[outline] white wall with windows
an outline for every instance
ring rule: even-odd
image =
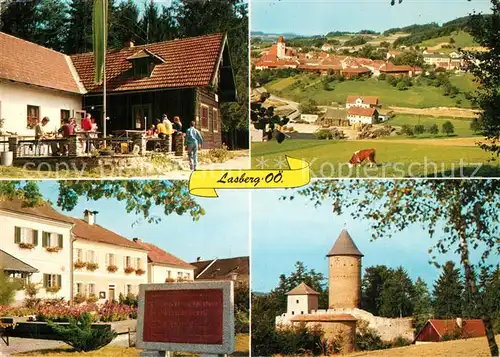
[[[77,238],[73,244],[74,288],[75,294],[78,292],[87,296],[94,293],[100,302],[110,299],[118,299],[120,293],[125,294],[129,293],[138,294],[138,284],[144,284],[148,282],[148,272],[147,251],[143,250],[108,244]]]
[[[170,281],[187,280],[191,281],[194,280],[194,268],[185,268],[177,266],[173,266],[156,264],[150,263],[149,266],[148,279],[148,283],[164,283]]]
[[[30,128],[28,124],[36,117],[40,119],[46,116],[51,120],[46,127],[46,131],[53,131],[58,129],[61,125],[61,116],[73,116],[77,117],[82,108],[82,96],[78,94],[74,94],[60,91],[52,90],[20,83],[8,82],[0,80],[0,117],[5,119],[3,130],[16,133],[20,135],[34,136],[34,129]]]
[[[29,278],[30,282],[37,284],[39,288],[38,298],[49,298],[62,297],[66,299],[71,299],[71,232],[72,224],[4,210],[0,210],[0,224],[2,235],[0,242],[0,248],[20,260],[36,268],[39,272],[34,274]],[[20,290],[16,295],[16,303],[24,300],[24,291]]]

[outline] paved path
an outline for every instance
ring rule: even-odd
[[[233,169],[246,169],[250,168],[250,160],[249,156],[242,156],[240,157],[234,158],[223,163],[200,164],[197,170],[210,170]],[[190,171],[172,171],[167,174],[169,179],[188,180],[192,172]]]

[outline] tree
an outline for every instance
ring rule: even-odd
[[[315,181],[307,187],[298,191],[299,195],[307,197],[317,205],[323,204],[326,200],[331,201],[334,214],[340,214],[347,209],[355,220],[364,218],[371,222],[372,239],[387,238],[413,224],[421,224],[427,231],[430,237],[434,236],[437,229],[443,229],[438,238],[429,250],[430,262],[439,267],[438,255],[453,251],[459,255],[465,278],[465,288],[474,293],[478,290],[473,279],[473,264],[470,259],[470,248],[472,247],[482,255],[476,266],[487,266],[489,254],[500,254],[500,246],[498,242],[500,226],[495,223],[500,209],[500,182],[496,180],[397,180],[389,181],[373,180],[339,181]],[[486,329],[488,342],[492,356],[498,355],[498,347],[495,340],[491,319],[481,310],[482,318]]]
[[[498,305],[500,301],[500,268],[498,266],[492,269],[484,268],[481,270],[478,287],[479,294],[478,295],[478,301],[480,306],[479,310],[482,311],[485,315],[490,317],[494,330],[496,334],[500,333],[500,310]]]
[[[26,40],[32,42],[36,42],[38,17],[37,14],[37,1],[9,1],[1,4],[0,29],[1,31]]]
[[[36,37],[35,42],[45,47],[47,47],[57,51],[64,51],[65,47],[66,33],[66,19],[67,7],[66,3],[61,0],[42,0],[37,8],[39,20],[37,24]]]
[[[396,65],[405,65],[423,67],[425,63],[424,60],[422,53],[414,50],[410,50],[412,51],[405,51],[401,54],[392,59],[392,62]]]
[[[413,310],[412,297],[414,294],[413,282],[403,267],[398,267],[387,278],[382,287],[380,298],[380,314],[385,317],[401,317],[411,316]]]
[[[397,89],[401,91],[408,89],[408,87],[403,81],[399,81],[396,86]]]
[[[146,43],[146,35],[143,30],[139,25],[139,9],[133,0],[128,0],[119,3],[112,17],[110,17],[111,25],[109,29],[109,40],[108,47],[112,48],[114,47],[121,48],[128,41],[133,41],[138,44],[142,44]]]
[[[448,136],[454,133],[454,128],[453,124],[449,121],[446,121],[442,126],[442,133]]]
[[[16,292],[21,286],[20,282],[15,280],[9,279],[6,275],[1,266],[0,267],[0,305],[9,306],[14,300]]]
[[[483,124],[482,117],[473,117],[470,123],[470,129],[476,134],[482,132],[484,123]]]
[[[434,286],[433,295],[434,298],[433,307],[435,318],[442,319],[450,319],[460,317],[462,316],[462,296],[464,291],[464,287],[461,281],[461,275],[459,270],[452,261],[449,261],[444,265],[442,274],[439,277]]]
[[[438,126],[438,125],[434,123],[435,124],[431,124],[428,129],[428,132],[433,135],[437,135],[439,131]]]
[[[378,265],[366,268],[362,280],[361,303],[361,308],[377,316],[381,315],[380,314],[379,310],[380,306],[380,297],[382,292],[382,288],[385,282],[392,273],[392,270],[384,265]]]
[[[70,54],[81,53],[92,51],[93,48],[92,43],[92,7],[93,5],[92,0],[72,0],[69,5],[69,12],[68,10],[69,17],[67,27],[68,25],[68,30],[66,40],[66,53]]]
[[[413,325],[417,332],[421,330],[429,319],[433,317],[432,301],[426,282],[420,278],[417,278],[414,285],[414,293],[412,298],[413,310]]]
[[[261,94],[260,98],[256,100],[251,103],[251,122],[255,129],[262,130],[265,135],[267,135],[268,140],[272,139],[274,131],[279,127],[286,125],[289,121],[289,119],[285,117],[281,117],[275,114],[273,106],[265,107],[263,104],[270,96],[268,92],[266,92]],[[277,142],[282,142],[282,140]]]
[[[309,99],[302,101],[299,106],[299,110],[301,113],[308,114],[316,114],[320,111],[315,100],[309,98]]]
[[[189,193],[187,182],[179,181],[162,181],[148,180],[144,181],[134,180],[118,180],[114,181],[101,180],[97,181],[58,181],[58,198],[56,203],[62,210],[71,211],[78,203],[82,199],[93,201],[103,198],[108,199],[112,198],[126,203],[126,212],[140,216],[149,223],[161,223],[162,217],[151,214],[152,207],[162,207],[165,216],[175,213],[179,215],[188,214],[196,221],[205,213],[203,208],[197,204]],[[22,182],[18,181],[1,181],[0,186],[0,199],[21,199],[28,208],[44,203],[44,199],[39,189],[37,182],[33,181]]]
[[[500,0],[491,0],[491,4],[492,14],[486,15],[475,13],[470,16],[468,25],[469,31],[475,42],[490,50],[485,52],[465,52],[465,58],[469,64],[468,70],[475,76],[480,85],[475,94],[474,101],[482,110],[481,117],[484,123],[483,128],[483,133],[489,141],[478,145],[484,150],[491,153],[495,157],[500,156],[500,146],[498,142],[500,138],[500,93],[498,89],[500,86],[500,66],[498,60],[498,54],[500,50],[500,42],[496,35],[500,30]]]
[[[419,124],[414,126],[414,131],[415,135],[419,135],[424,133],[425,131],[425,129],[423,125]]]

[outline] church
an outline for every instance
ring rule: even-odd
[[[352,352],[355,348],[355,342],[356,326],[362,321],[366,321],[369,327],[376,329],[384,341],[390,341],[399,336],[412,340],[414,336],[411,319],[405,318],[396,319],[379,317],[360,309],[361,291],[362,254],[347,231],[343,229],[327,255],[329,267],[328,272],[328,282],[329,290],[328,309],[324,310],[318,309],[319,299],[320,294],[303,282],[287,293],[287,311],[281,315],[276,317],[276,327],[291,326],[304,322],[309,328],[318,325],[323,329],[325,340],[341,340],[343,353]]]

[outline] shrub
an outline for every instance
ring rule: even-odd
[[[401,91],[406,90],[408,87],[406,83],[402,81],[401,81],[397,83],[396,88]]]
[[[86,301],[88,304],[92,304],[98,301],[98,299],[97,295],[93,294],[89,294],[89,295],[86,300]]]
[[[100,322],[106,322],[121,321],[126,320],[129,318],[133,318],[137,313],[137,309],[127,305],[107,302],[101,306],[98,312]]]
[[[69,322],[69,326],[59,326],[50,321],[47,324],[59,335],[61,340],[73,347],[77,352],[97,350],[109,344],[117,335],[115,332],[108,328],[104,329],[92,329],[92,317],[87,311],[77,318],[71,318]]]
[[[394,348],[395,347],[401,347],[408,346],[412,344],[412,341],[407,339],[406,338],[402,336],[399,336],[395,338],[390,342],[390,346]]]
[[[17,307],[1,306],[0,304],[0,317],[21,317],[34,314],[34,310],[30,308],[24,307]]]
[[[99,267],[98,263],[90,262],[86,264],[87,268],[87,270],[92,271],[94,271],[98,269]]]
[[[32,299],[35,298],[39,291],[38,285],[34,283],[26,283],[24,287],[25,293],[28,297]]]
[[[403,135],[410,136],[414,136],[414,131],[412,127],[408,125],[403,125],[401,131]]]
[[[323,140],[328,140],[333,139],[333,136],[330,130],[328,129],[319,129],[321,130],[317,130],[314,134],[316,138],[316,139]]]
[[[323,332],[318,324],[312,328],[307,328],[305,324],[303,323],[296,326],[279,329],[276,333],[278,351],[283,355],[321,355],[323,347]]]
[[[364,351],[369,350],[367,351],[382,349],[386,348],[386,346],[378,333],[375,329],[368,327],[369,323],[363,320],[358,321],[355,341],[357,350]]]
[[[76,293],[73,299],[73,300],[76,304],[80,304],[86,301],[86,297],[85,295],[81,293]]]
[[[442,133],[448,136],[454,133],[454,128],[453,124],[449,121],[446,121],[442,126]]]
[[[118,269],[119,268],[115,265],[110,265],[107,267],[107,271],[113,273],[117,271]]]
[[[233,158],[233,154],[228,148],[225,144],[221,148],[217,148],[209,149],[208,152],[204,153],[200,153],[200,161],[204,161],[209,160],[212,162],[218,163],[222,163],[232,158]]]
[[[425,129],[423,125],[415,125],[414,127],[414,131],[415,135],[419,135],[424,133],[425,131]]]
[[[133,307],[137,307],[138,305],[138,297],[135,295],[131,293],[130,293],[125,296],[121,293],[120,292],[119,299],[119,303]]]
[[[386,80],[387,77],[385,73],[381,73],[379,76],[379,80]]]
[[[428,131],[429,133],[433,135],[437,135],[439,131],[438,126],[437,124],[433,124],[429,126]]]

